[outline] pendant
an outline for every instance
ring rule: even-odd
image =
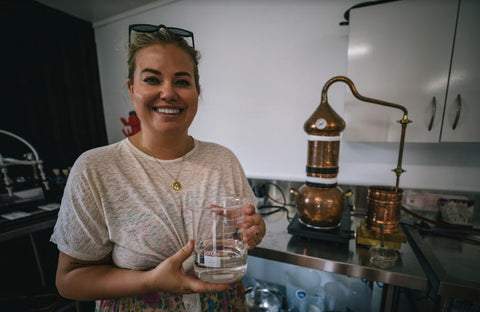
[[[181,184],[177,181],[175,181],[172,186],[175,191],[179,191],[181,188]]]

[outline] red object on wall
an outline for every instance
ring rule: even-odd
[[[137,116],[135,111],[130,111],[129,114],[128,120],[122,117],[120,117],[120,119],[123,124],[123,125],[128,126],[131,128],[126,130],[122,129],[123,134],[127,137],[131,136],[135,134],[141,130],[141,126],[140,121]]]

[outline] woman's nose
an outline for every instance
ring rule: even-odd
[[[176,90],[175,89],[171,83],[164,83],[160,88],[159,92],[161,93],[159,95],[161,99],[165,101],[169,101],[176,100],[177,98]]]

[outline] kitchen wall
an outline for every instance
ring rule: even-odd
[[[275,0],[244,1],[224,0],[181,0],[158,2],[158,6],[144,11],[138,9],[127,14],[94,24],[105,115],[109,143],[124,139],[120,117],[128,117],[128,112],[133,109],[125,84],[126,75],[126,51],[129,24],[136,23],[164,24],[192,30],[195,34],[195,44],[202,54],[199,68],[202,90],[198,113],[190,132],[197,139],[217,142],[231,148],[241,161],[248,177],[253,178],[304,181],[307,152],[307,138],[302,125],[319,104],[322,87],[327,80],[336,75],[344,75],[346,71],[348,26],[339,26],[345,11],[360,1],[354,0]],[[403,166],[407,171],[401,178],[401,187],[480,192],[480,143],[446,143],[430,144],[412,143],[405,146]],[[339,183],[362,185],[382,184],[391,185],[395,184],[395,176],[390,170],[396,167],[398,143],[363,143],[341,142]],[[329,90],[329,103],[342,116],[345,92],[351,92],[342,84],[334,84]]]

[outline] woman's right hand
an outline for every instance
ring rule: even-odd
[[[182,265],[191,255],[194,249],[194,241],[189,239],[189,242],[173,255],[162,262],[154,269],[149,273],[152,273],[152,279],[148,282],[151,283],[147,288],[154,289],[161,291],[179,294],[206,293],[221,292],[230,288],[230,284],[215,284],[205,282],[192,275],[188,275],[184,270]]]
[[[113,265],[110,254],[102,259],[94,261],[86,261],[74,258],[60,251],[57,269],[56,284],[59,293],[66,298],[83,301],[117,298],[138,295],[155,292],[166,292],[180,294],[219,292],[229,289],[231,285],[225,284],[215,284],[204,282],[193,276],[187,274],[183,269],[182,265],[192,254],[194,247],[194,243],[192,239],[183,247],[178,252],[165,260],[152,270],[148,271],[141,271],[119,268]]]

